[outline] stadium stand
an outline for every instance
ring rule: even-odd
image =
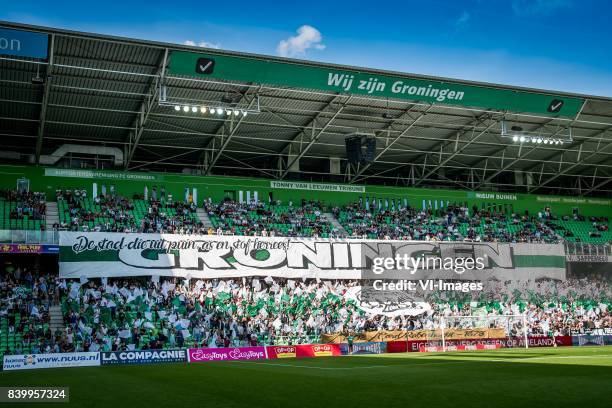
[[[189,204],[177,201],[166,200],[164,196],[159,200],[145,200],[141,198],[128,199],[121,196],[99,196],[95,198],[89,198],[84,190],[67,190],[57,192],[57,199],[60,218],[60,223],[56,228],[61,229],[88,231],[137,232],[144,232],[151,233],[155,232],[178,233],[203,233],[203,227],[196,214],[196,207],[194,203]]]
[[[520,216],[514,213],[508,215],[501,212],[484,211],[473,208],[471,214],[467,208],[453,205],[447,208],[434,210],[430,209],[419,211],[410,207],[396,210],[378,209],[368,210],[355,205],[334,209],[334,213],[351,237],[378,239],[394,239],[452,241],[465,240],[480,242],[509,242],[550,243],[557,242],[558,238],[551,227],[546,224],[546,218],[531,216],[527,213]]]
[[[500,282],[490,282],[498,296],[490,299],[474,299],[471,294],[454,294],[448,298],[431,298],[431,312],[416,316],[371,316],[364,312],[348,294],[359,284],[355,281],[297,281],[281,279],[199,280],[188,283],[182,280],[166,279],[159,282],[135,278],[81,283],[77,280],[61,280],[48,275],[35,276],[29,271],[17,271],[12,267],[5,272],[1,288],[3,306],[0,329],[1,353],[151,349],[201,346],[205,347],[317,343],[322,333],[432,329],[438,316],[469,316],[477,314],[488,316],[527,313],[529,335],[566,335],[582,333],[612,325],[612,287],[606,277],[600,276],[594,279],[572,279],[562,282],[548,280],[522,287]],[[50,333],[48,307],[59,299],[64,317],[64,329]]]
[[[44,193],[36,192],[20,192],[13,190],[0,190],[0,229],[29,230],[45,230],[45,219],[46,203]]]
[[[214,228],[220,232],[236,235],[284,236],[299,237],[319,237],[326,238],[339,234],[334,229],[329,220],[325,219],[321,203],[302,200],[302,206],[294,206],[292,202],[285,206],[279,203],[269,204],[252,202],[248,203],[238,203],[231,201],[224,201],[217,205],[206,201],[205,206]]]
[[[566,216],[553,222],[552,228],[565,240],[569,242],[579,242],[597,244],[603,244],[612,241],[612,234],[610,231],[610,224],[607,217],[589,217],[588,221],[584,216]]]
[[[62,230],[133,232],[160,232],[305,237],[344,237],[323,214],[327,207],[320,202],[300,200],[302,205],[257,202],[239,203],[229,200],[214,205],[209,199],[202,204],[212,223],[212,228],[205,228],[197,216],[195,203],[186,203],[161,196],[160,200],[146,199],[139,195],[129,199],[120,195],[88,197],[85,189],[78,188],[69,190],[58,190],[56,194],[60,222],[51,228]],[[531,242],[552,243],[561,241],[603,244],[612,241],[609,218],[577,215],[557,217],[552,215],[547,207],[535,215],[498,212],[451,204],[446,208],[420,210],[410,207],[384,208],[373,205],[367,210],[362,202],[332,208],[332,213],[351,238],[452,241],[465,240],[480,242]],[[45,230],[45,194],[40,192],[18,193],[13,190],[3,190],[0,194],[0,229],[25,230]]]
[[[357,281],[335,280],[330,281],[257,278],[187,281],[163,278],[158,281],[142,278],[92,280],[83,284],[78,280],[65,280],[51,274],[35,273],[8,263],[0,281],[0,354],[167,348],[317,343],[325,333],[430,329],[439,316],[527,314],[529,335],[569,335],[611,326],[612,288],[605,276],[588,280],[572,279],[563,282],[541,281],[532,287],[509,286],[502,282],[493,283],[497,297],[478,300],[461,295],[430,300],[431,311],[419,316],[369,316],[348,294],[358,285]],[[212,228],[206,229],[197,217],[195,202],[185,203],[160,194],[159,200],[136,195],[130,199],[118,194],[89,197],[85,189],[57,190],[56,196],[61,222],[53,228],[84,231],[195,233],[292,237],[339,237],[338,232],[323,214],[329,207],[318,201],[299,200],[300,204],[273,202],[240,203],[227,199],[215,205],[209,198],[202,205],[212,223]],[[521,214],[455,204],[418,210],[409,206],[392,208],[372,204],[369,208],[363,202],[334,207],[331,212],[352,238],[452,241],[553,243],[562,241],[597,244],[611,241],[608,217],[574,215],[557,217],[548,206],[532,215],[527,211]],[[44,229],[45,197],[43,193],[21,193],[5,189],[0,196],[2,224],[7,229]],[[50,327],[49,308],[60,304],[64,324],[52,333]]]
[[[49,275],[38,275],[29,270],[11,264],[5,266],[0,284],[0,303],[2,307],[0,311],[0,355],[9,354],[51,352],[56,343],[50,330],[48,309],[50,305],[58,298],[54,299],[56,278]]]
[[[344,237],[325,216],[326,207],[323,203],[301,199],[301,205],[257,202],[239,203],[227,199],[216,205],[209,199],[202,203],[212,223],[212,228],[205,228],[196,214],[197,204],[173,201],[171,197],[161,196],[159,200],[145,199],[140,195],[130,199],[120,195],[88,197],[85,189],[78,188],[69,190],[58,190],[56,194],[60,223],[49,227],[59,230],[134,232],[159,232],[302,237]],[[595,244],[604,244],[612,241],[608,217],[575,215],[554,216],[548,206],[533,215],[494,211],[452,204],[445,208],[419,210],[411,207],[383,208],[373,204],[366,209],[362,202],[333,207],[332,213],[351,238],[452,241],[553,243],[562,241]],[[43,230],[47,228],[45,221],[46,202],[44,192],[19,193],[13,190],[3,190],[0,194],[0,230]]]

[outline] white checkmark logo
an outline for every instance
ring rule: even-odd
[[[201,72],[205,72],[212,64],[212,61],[210,61],[204,66],[200,65],[200,68]]]
[[[553,111],[557,111],[555,110],[559,109],[562,104],[562,102],[558,102],[557,104],[553,105],[551,105],[551,110]]]

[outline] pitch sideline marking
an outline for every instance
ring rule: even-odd
[[[558,356],[549,356],[533,357],[531,358],[527,357],[523,360],[547,359],[570,359],[591,358],[612,358],[612,354],[604,354],[602,355],[580,355]]]
[[[405,367],[403,364],[381,365],[362,366],[350,367],[324,367],[294,364],[275,363],[269,362],[245,361],[231,361],[229,362],[246,364],[276,366],[281,367],[301,368],[325,370],[341,370],[364,369],[382,368]],[[535,357],[511,360],[490,358],[478,359],[475,361],[488,362],[500,362],[511,363],[523,361],[546,359],[569,358],[569,359],[592,358],[612,358],[612,355],[605,354],[607,355],[589,356],[557,356]],[[420,366],[441,365],[456,364],[467,361],[459,359],[458,360],[437,362],[421,363],[414,364],[413,366]],[[470,362],[475,360],[466,360]]]
[[[403,364],[379,365],[364,366],[346,367],[324,367],[304,365],[292,364],[274,363],[250,361],[230,361],[236,363],[243,363],[255,365],[264,365],[284,367],[303,368],[313,369],[328,370],[343,370],[362,369],[383,368],[387,368],[400,367],[404,368],[407,366]],[[446,361],[440,362],[422,363],[414,364],[414,366],[426,366],[435,365],[456,364],[462,361],[459,360],[454,361]]]
[[[259,362],[251,361],[253,362],[243,361],[232,361],[238,363],[245,363],[248,365],[263,365],[283,367],[304,368],[312,369],[329,370],[340,370],[361,369],[363,368],[367,369],[374,368],[382,368],[393,367],[393,365],[378,365],[368,366],[346,367],[323,367],[303,365],[293,364],[273,363]]]

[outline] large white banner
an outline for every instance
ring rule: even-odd
[[[507,278],[509,273],[514,273],[513,279],[535,279],[539,277],[565,278],[565,253],[562,245],[547,245],[447,242],[442,243],[418,241],[350,240],[312,239],[265,237],[153,234],[60,232],[60,276],[66,278],[138,276],[173,276],[197,278],[222,278],[254,276],[294,278],[357,279],[364,278],[364,271],[371,271],[372,259],[405,257],[417,265],[410,272],[410,279],[419,279],[424,272],[446,272],[447,278],[482,279],[487,275]],[[440,260],[439,264],[424,269],[424,257]],[[461,267],[459,261],[469,259],[476,260]]]
[[[4,355],[3,368],[4,371],[11,370],[38,369],[45,368],[79,367],[86,366],[100,366],[100,353],[96,352],[75,352],[71,353],[30,354],[22,355]]]

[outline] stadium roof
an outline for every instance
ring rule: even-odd
[[[3,138],[3,161],[37,162],[41,156],[53,155],[60,146],[70,144],[93,146],[99,153],[101,147],[117,147],[123,152],[122,167],[128,170],[182,171],[189,169],[200,174],[250,175],[283,179],[307,179],[393,185],[612,196],[612,98],[505,86],[263,56],[1,22],[0,27],[48,33],[50,40],[47,60],[0,55],[0,133]],[[174,75],[168,69],[172,53],[179,51],[297,65],[302,67],[357,72],[367,75],[427,80],[431,83],[481,87],[496,90],[539,94],[581,101],[575,114],[566,116],[421,101],[310,89],[263,83]],[[378,143],[373,163],[350,167],[346,162],[345,137],[354,133],[374,134]],[[187,105],[233,106],[261,112],[244,116],[191,114],[158,104],[160,97]],[[503,122],[509,127],[518,126],[528,134],[568,139],[571,128],[571,141],[561,145],[517,143],[501,135]],[[330,162],[330,158],[340,158],[340,169]],[[294,172],[298,158],[300,172]]]

